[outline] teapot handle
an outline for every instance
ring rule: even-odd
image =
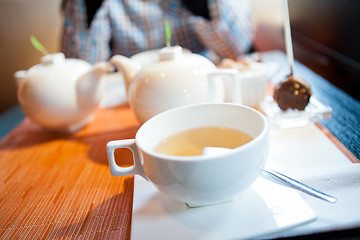
[[[218,81],[221,80],[222,86],[223,88],[224,86],[224,78],[229,78],[231,81],[231,90],[232,88],[231,97],[231,101],[232,103],[241,104],[242,102],[240,79],[238,75],[238,70],[234,69],[218,69],[214,71],[207,74],[209,83],[209,96],[215,96],[217,91],[218,85]],[[221,79],[218,78],[221,77]]]

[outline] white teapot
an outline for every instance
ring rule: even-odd
[[[18,87],[18,99],[20,106],[27,117],[32,121],[50,130],[71,132],[75,131],[89,123],[92,118],[93,113],[101,99],[101,77],[105,73],[113,70],[112,64],[104,62],[98,63],[92,66],[87,62],[79,59],[65,59],[63,52],[42,56],[41,63],[32,67],[28,70],[16,71],[15,76]]]
[[[113,56],[110,60],[123,74],[127,91],[127,95],[130,106],[133,110],[138,120],[142,123],[161,112],[177,107],[192,104],[210,102],[224,102],[224,86],[222,80],[218,78],[219,75],[228,74],[233,80],[237,71],[227,70],[218,70],[214,64],[206,58],[196,54],[188,53],[184,53],[180,46],[162,48],[158,52],[158,62],[151,62],[143,66],[134,60],[120,55]]]

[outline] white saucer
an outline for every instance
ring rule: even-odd
[[[263,236],[274,233],[294,227],[298,225],[307,223],[316,219],[314,212],[313,212],[295,190],[261,178],[258,179],[251,188],[238,197],[236,201],[211,206],[195,208],[189,208],[183,203],[171,199],[161,193],[150,183],[138,176],[135,176],[133,215],[132,222],[131,239],[207,239],[245,239]]]

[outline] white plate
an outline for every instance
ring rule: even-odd
[[[162,194],[150,183],[138,176],[135,177],[131,239],[204,239],[208,240],[213,239],[239,239],[259,237],[274,233],[313,221],[316,218],[314,213],[308,206],[295,190],[286,187],[261,178],[258,179],[251,188],[238,197],[236,201],[211,206],[195,208],[189,208],[184,204],[171,199]]]

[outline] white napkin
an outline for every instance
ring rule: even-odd
[[[360,164],[347,164],[327,167],[325,162],[323,162],[324,167],[320,168],[303,169],[296,171],[292,171],[292,177],[312,187],[337,198],[337,203],[329,203],[300,192],[300,194],[317,215],[317,220],[311,223],[301,226],[292,229],[272,236],[270,237],[285,237],[322,232],[345,229],[355,227],[360,227],[360,208],[358,204],[360,195]]]

